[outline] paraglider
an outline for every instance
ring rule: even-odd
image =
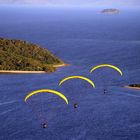
[[[72,79],[77,79],[78,78],[86,81],[94,87],[95,87],[95,85],[91,79],[90,81],[90,79],[83,76],[70,76],[68,77],[67,77],[63,79],[59,82],[59,86],[66,81]]]
[[[45,92],[48,93],[46,92],[50,93],[55,94],[62,98],[66,103],[67,105],[68,103],[68,101],[66,97],[61,93],[57,91],[48,89],[40,89],[42,90],[37,90],[30,93],[25,97],[24,101],[26,102],[31,96],[39,93]]]
[[[91,73],[95,70],[102,67],[108,67],[113,69],[119,72],[121,76],[123,75],[122,71],[117,67],[113,65],[109,64],[100,64],[102,65],[98,65],[94,67],[90,70],[90,74]]]
[[[90,70],[90,74],[91,73],[97,69],[105,67],[111,68],[115,70],[122,76],[123,74],[121,70],[116,66],[109,64],[101,64],[99,65],[98,65],[94,67]],[[104,86],[103,93],[106,94],[107,92],[107,90]]]
[[[69,76],[64,78],[59,82],[59,86],[61,86],[63,84],[67,81],[71,80],[72,79],[79,79],[84,81],[89,84],[86,85],[88,86],[85,86],[85,82],[82,86],[81,83],[79,87],[78,85],[77,87],[76,82],[69,82],[71,83],[75,86],[67,86],[69,88],[68,91],[71,91],[73,93],[74,90],[70,89],[73,87],[76,86],[78,89],[77,91],[79,92],[80,90],[80,92],[84,90],[83,89],[89,90],[87,89],[91,90],[91,89],[87,87],[89,86],[95,88],[95,86],[94,82],[90,79],[86,77],[82,76],[75,75],[73,76]],[[41,93],[49,93],[54,94],[58,96],[65,101],[66,104],[68,104],[68,100],[65,95],[64,95],[60,92],[54,90],[48,89],[39,89],[41,90],[36,90],[32,92],[29,93],[29,95],[28,93],[24,99],[25,103],[26,102],[34,95]],[[117,67],[113,65],[109,64],[100,64],[102,65],[98,65],[94,67],[90,70],[90,74],[91,73],[99,68],[101,68],[106,67],[111,68],[115,70],[122,76],[123,74],[121,70]],[[44,123],[41,123],[41,127],[45,129],[46,128],[48,128],[48,123],[45,121],[41,121]],[[78,108],[78,104],[76,101],[73,105],[74,108]],[[108,91],[104,86],[103,91],[103,92],[105,95]],[[40,104],[40,100],[38,100],[38,98],[37,99],[39,102]],[[84,91],[84,93],[86,92],[88,91]],[[83,94],[81,94],[82,96],[83,98]],[[39,105],[37,104],[36,104],[37,106]],[[40,115],[39,112],[38,115]],[[75,95],[77,95],[76,93]],[[46,103],[46,100],[45,101]],[[47,109],[48,111],[48,108]]]
[[[67,96],[65,96],[61,93],[57,91],[49,89],[39,89],[41,90],[37,90],[30,93],[25,97],[24,101],[27,102],[28,99],[32,96],[36,94],[43,93],[50,93],[54,94],[58,96],[65,101],[66,104],[68,104],[68,99],[65,97]],[[48,123],[44,120],[43,124],[42,122],[41,124],[42,128],[47,128],[48,127]],[[37,115],[39,115],[39,112],[37,112]],[[41,101],[40,100],[40,102],[41,102]]]
[[[72,79],[80,79],[85,81],[91,85],[93,87],[95,87],[95,83],[94,85],[93,81],[86,77],[82,76],[69,76],[64,78],[59,82],[59,86],[60,86],[65,82]],[[76,103],[74,103],[73,107],[76,108],[78,108],[78,104]]]

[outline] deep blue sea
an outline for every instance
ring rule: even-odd
[[[140,83],[140,9],[125,9],[121,8],[121,14],[100,14],[99,11],[103,9],[81,8],[70,8],[40,7],[0,6],[0,37],[25,40],[37,44],[47,49],[62,59],[66,63],[71,65],[67,67],[59,68],[55,73],[47,74],[0,74],[0,140],[140,140],[140,91],[138,90],[124,88],[123,86],[135,83]],[[33,96],[26,104],[24,101],[25,96],[31,91],[47,88],[60,91],[68,98],[70,104],[66,105],[64,101],[55,95],[44,93]],[[80,75],[85,76],[94,81],[96,88],[92,88],[81,80],[75,79],[66,83],[60,87],[58,85],[59,81],[63,78],[72,75]],[[121,76],[114,70],[108,68],[104,68],[92,73],[88,73],[92,67],[103,63],[108,63],[118,66],[123,72],[123,76]],[[43,129],[41,125],[45,120],[48,124],[48,129]],[[103,95],[103,88],[107,88],[107,94]],[[78,108],[73,108],[73,103],[78,103]]]

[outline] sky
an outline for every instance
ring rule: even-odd
[[[0,4],[44,4],[48,5],[46,4],[51,5],[86,5],[84,6],[89,5],[89,6],[94,5],[92,6],[100,5],[98,6],[102,5],[100,6],[107,5],[113,5],[128,6],[140,6],[140,0],[0,0]]]

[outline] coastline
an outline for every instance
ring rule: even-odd
[[[123,87],[133,89],[140,90],[140,87],[133,87],[129,86],[125,86]]]
[[[53,67],[57,68],[62,67],[69,66],[71,64],[64,64],[66,63],[62,64],[53,65]]]
[[[0,74],[33,74],[37,73],[35,74],[40,73],[48,73],[44,71],[28,71],[14,70],[0,70]]]
[[[0,74],[45,74],[50,72],[44,71],[29,71],[15,70],[0,70]],[[66,63],[62,64],[54,65],[53,67],[57,68],[62,67],[69,66],[69,64],[64,64]]]

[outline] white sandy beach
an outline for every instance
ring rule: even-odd
[[[14,74],[36,74],[45,73],[49,73],[46,71],[29,71],[15,70],[0,70],[0,74],[4,74],[2,73],[7,74],[11,74],[9,73]],[[69,66],[69,64],[59,64],[57,65],[52,66],[56,68],[62,67]]]
[[[125,88],[136,89],[136,90],[140,90],[140,87],[135,87],[125,86]]]

